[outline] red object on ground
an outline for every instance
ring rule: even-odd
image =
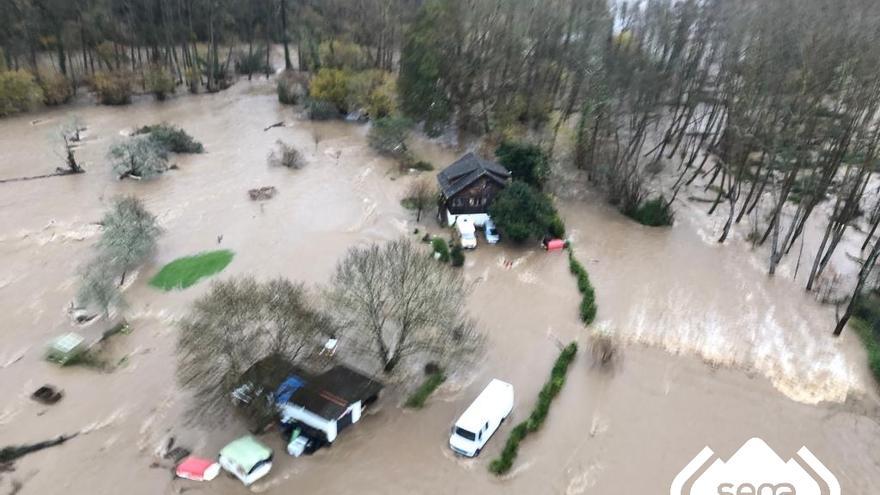
[[[209,481],[215,478],[219,474],[220,466],[216,461],[191,456],[184,459],[176,468],[176,476],[183,478],[198,481]]]
[[[548,241],[545,248],[549,251],[561,250],[565,248],[565,241],[558,239],[553,239]]]

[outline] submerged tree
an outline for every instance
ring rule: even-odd
[[[62,151],[61,151],[65,168],[58,167],[58,173],[65,173],[74,174],[85,172],[77,161],[75,155],[75,150],[77,145],[81,140],[80,134],[83,129],[83,125],[77,117],[72,117],[68,122],[60,127],[57,132],[58,139],[61,144]]]
[[[223,423],[233,411],[232,393],[249,378],[260,383],[249,383],[253,396],[247,409],[247,417],[258,423],[273,412],[274,404],[267,392],[272,392],[292,366],[307,364],[312,350],[320,346],[322,338],[334,333],[328,319],[315,308],[303,285],[281,278],[261,283],[251,277],[242,277],[213,283],[208,292],[194,303],[189,313],[181,320],[177,344],[177,378],[182,387],[193,395],[189,411],[192,419],[200,422]],[[267,362],[280,369],[269,370],[256,377],[243,377],[255,364]]]
[[[112,208],[102,219],[103,232],[96,246],[96,252],[92,260],[80,270],[81,279],[77,293],[77,303],[81,305],[95,304],[106,316],[112,308],[122,309],[126,306],[119,289],[125,282],[126,273],[140,265],[155,251],[158,237],[162,231],[158,226],[155,218],[136,197],[123,197],[115,199]]]
[[[155,216],[148,211],[140,200],[132,196],[115,199],[112,209],[102,218],[103,233],[97,245],[102,257],[114,266],[120,274],[120,285],[124,284],[126,273],[141,264],[151,255],[155,252],[158,238],[162,231],[158,225]]]
[[[125,309],[126,303],[116,282],[118,272],[113,261],[99,254],[81,269],[81,278],[76,297],[77,306],[86,307],[92,305],[101,311],[105,317],[110,315],[111,309]]]
[[[422,250],[405,239],[380,245],[375,244],[362,248],[352,248],[337,266],[327,291],[327,301],[339,328],[346,329],[344,336],[348,345],[367,358],[378,363],[386,374],[398,371],[400,363],[423,364],[430,361],[443,363],[445,368],[474,357],[481,348],[482,338],[465,309],[468,290],[461,273],[435,261]]]
[[[130,177],[140,179],[150,179],[163,173],[168,169],[167,160],[167,154],[164,147],[147,135],[139,135],[111,146],[108,155],[113,170],[119,179]]]

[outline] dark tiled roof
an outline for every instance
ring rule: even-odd
[[[330,370],[315,377],[294,393],[290,398],[290,402],[324,418],[330,420],[338,419],[350,405],[358,401],[368,399],[376,395],[383,388],[382,384],[350,368],[343,366],[336,366]]]
[[[443,195],[448,198],[456,194],[482,176],[486,176],[504,185],[511,174],[506,168],[494,162],[482,159],[470,151],[440,172],[437,177]]]

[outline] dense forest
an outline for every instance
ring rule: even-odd
[[[698,186],[713,194],[706,213],[725,218],[719,242],[726,242],[733,225],[748,222],[753,244],[767,246],[769,274],[792,252],[808,258],[805,288],[818,291],[847,230],[866,230],[854,296],[876,286],[872,273],[880,252],[880,196],[873,178],[880,137],[877,116],[880,99],[880,5],[874,0],[644,0],[636,2],[589,0],[4,0],[0,1],[0,116],[28,109],[35,103],[61,104],[82,90],[94,90],[103,104],[128,103],[134,88],[162,99],[180,87],[194,92],[223,90],[239,76],[271,75],[273,47],[282,46],[284,72],[278,75],[279,99],[285,103],[305,103],[314,117],[358,111],[371,118],[400,118],[418,124],[427,135],[479,136],[494,146],[508,139],[528,140],[577,169],[625,213],[653,226],[672,223],[672,204],[686,187]],[[825,231],[815,253],[797,253],[807,224],[819,214]],[[667,185],[655,180],[658,169],[674,175]],[[841,320],[844,324],[859,297],[851,297]]]

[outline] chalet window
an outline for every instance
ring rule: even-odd
[[[469,206],[476,206],[477,203],[475,198],[469,198],[468,200]]]

